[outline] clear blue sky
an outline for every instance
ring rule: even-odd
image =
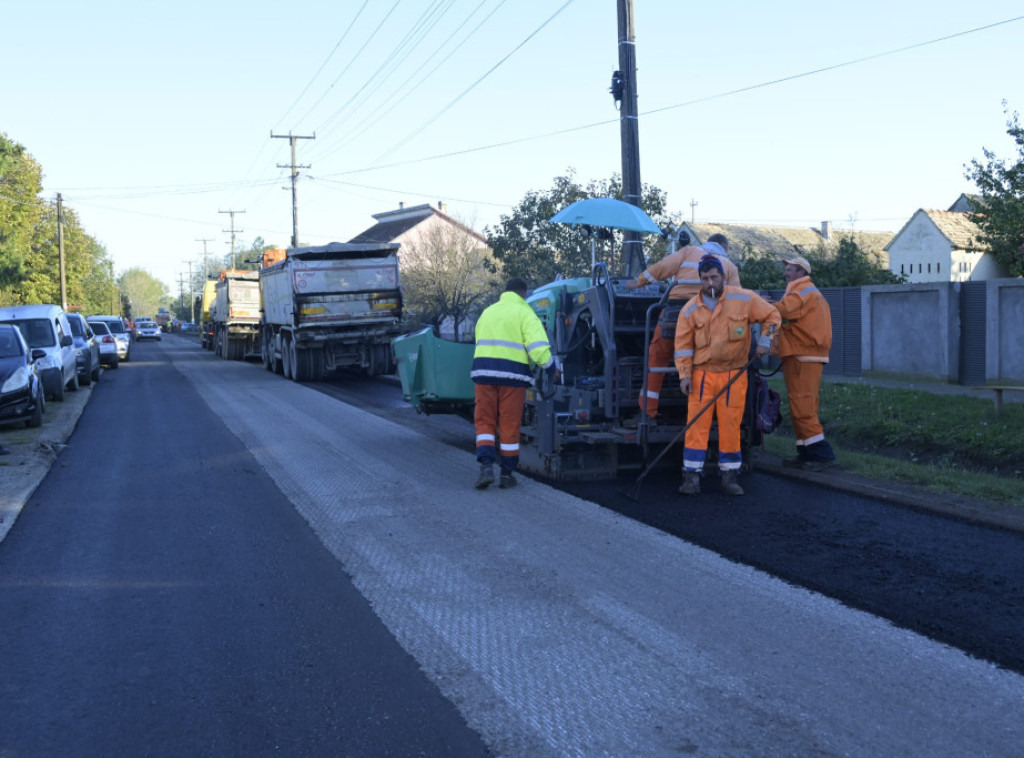
[[[620,168],[618,117],[608,90],[617,57],[616,0],[500,0],[356,0],[115,2],[114,0],[8,3],[3,12],[0,130],[27,148],[44,168],[44,196],[60,193],[113,256],[116,270],[144,267],[177,293],[179,276],[202,267],[204,237],[212,260],[227,255],[229,217],[220,210],[237,209],[238,245],[248,247],[256,236],[284,246],[292,236],[288,179],[289,143],[269,133],[317,134],[297,146],[303,177],[299,185],[299,230],[304,243],[345,241],[373,223],[372,214],[412,204],[446,202],[449,212],[483,231],[531,190],[543,190],[571,166],[581,181],[608,177]],[[963,167],[986,146],[1005,158],[1014,155],[1002,106],[1024,111],[1020,57],[1024,44],[1024,19],[968,34],[961,33],[1024,15],[1021,2],[749,2],[696,4],[674,0],[635,0],[642,180],[668,191],[670,208],[681,217],[707,221],[815,226],[828,219],[837,227],[896,231],[918,207],[946,209],[969,185]],[[874,57],[947,36],[951,39]]]

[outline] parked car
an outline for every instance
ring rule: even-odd
[[[42,423],[42,417],[45,410],[45,392],[36,362],[18,327],[8,324],[0,324],[0,423],[8,423],[24,420],[27,427],[39,427]],[[40,356],[46,355],[42,350],[38,350]]]
[[[91,325],[95,322],[101,321],[105,323],[117,342],[119,361],[130,361],[130,357],[132,337],[131,332],[127,329],[123,320],[119,316],[107,315],[97,315],[86,318]]]
[[[135,328],[135,340],[140,341],[147,339],[151,339],[162,340],[160,328],[155,321],[136,321]]]
[[[107,322],[100,320],[88,320],[89,325],[92,329],[99,346],[100,352],[100,363],[114,369],[119,368],[119,347],[117,339],[111,332]]]
[[[67,315],[77,353],[76,358],[76,364],[80,385],[87,386],[93,381],[98,381],[100,376],[101,368],[100,347],[92,329],[81,314],[73,313]]]
[[[16,325],[31,349],[41,375],[47,397],[62,402],[65,397],[65,390],[77,391],[79,386],[74,343],[70,324],[64,311],[58,305],[40,304],[0,308],[0,322]],[[43,354],[37,356],[37,350]]]

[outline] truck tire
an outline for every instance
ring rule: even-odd
[[[282,340],[282,365],[283,375],[290,380],[294,380],[293,368],[294,352],[293,342],[287,337]]]
[[[294,381],[301,383],[306,382],[310,380],[310,351],[306,349],[300,349],[296,347],[294,341],[290,344],[291,359]]]
[[[272,335],[269,329],[265,329],[261,335],[260,348],[261,357],[264,368],[268,371],[274,372],[273,344]]]

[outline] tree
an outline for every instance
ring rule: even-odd
[[[160,306],[170,302],[170,298],[165,285],[146,271],[140,268],[131,268],[124,272],[120,279],[120,288],[126,308],[130,303],[132,319],[146,316],[153,317]]]
[[[980,206],[972,216],[981,229],[980,241],[987,244],[998,261],[1006,266],[1012,276],[1024,276],[1024,128],[1020,127],[1018,113],[1009,114],[1004,100],[1004,111],[1007,115],[1007,134],[1016,142],[1018,158],[1014,164],[996,157],[993,151],[983,148],[985,164],[973,159],[964,176],[974,182],[980,193]]]
[[[439,327],[448,317],[452,320],[456,338],[460,337],[462,324],[474,318],[482,307],[500,288],[500,270],[490,250],[480,240],[458,227],[438,221],[416,241],[404,244],[401,252],[403,296],[407,313],[423,323]]]
[[[570,168],[565,176],[556,177],[550,190],[528,192],[510,215],[502,215],[497,226],[486,230],[496,259],[503,264],[506,275],[525,278],[531,286],[552,281],[559,275],[567,277],[586,276],[591,273],[591,235],[597,235],[598,260],[607,261],[611,270],[617,272],[624,268],[621,258],[621,233],[570,226],[547,221],[556,213],[572,203],[590,197],[622,197],[621,177],[616,173],[610,180],[592,181],[584,187],[575,181],[575,172]],[[645,184],[642,189],[641,206],[659,226],[664,227],[674,220],[666,215],[667,195],[662,190]],[[644,239],[645,256],[651,254],[660,241],[658,237],[646,235]]]
[[[854,233],[840,235],[838,246],[834,252],[821,244],[815,252],[808,251],[803,254],[811,265],[813,282],[819,287],[844,287],[902,283],[906,277],[897,275],[874,259],[870,254],[862,250],[856,241]],[[782,289],[786,287],[780,255],[771,251],[754,252],[748,242],[739,264],[741,281],[745,288],[759,290]]]
[[[26,276],[25,255],[31,244],[33,230],[44,205],[36,198],[41,190],[42,169],[23,146],[8,139],[5,134],[0,133],[0,306],[25,302],[21,297],[20,286]]]

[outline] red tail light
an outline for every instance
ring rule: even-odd
[[[113,343],[116,341],[114,337],[110,335],[106,335],[102,337],[102,342],[109,344],[109,343]]]

